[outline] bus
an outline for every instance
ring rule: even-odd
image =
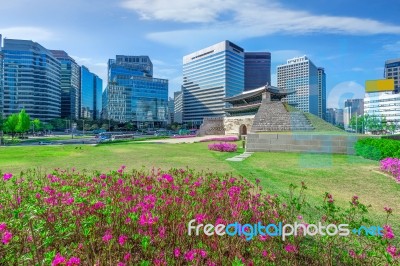
[[[125,140],[134,139],[134,134],[124,134],[120,135],[112,135],[111,137],[111,141],[118,140]]]
[[[103,132],[98,135],[98,142],[104,142],[118,140],[127,140],[134,139],[134,134],[130,134],[119,132]]]

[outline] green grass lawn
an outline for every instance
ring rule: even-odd
[[[364,204],[371,205],[370,218],[378,225],[382,225],[385,220],[384,206],[393,207],[395,216],[391,220],[396,232],[400,232],[398,222],[400,218],[400,185],[390,178],[378,172],[380,163],[354,156],[292,153],[257,153],[242,162],[229,162],[224,159],[243,153],[242,149],[235,153],[224,153],[209,151],[207,147],[208,143],[181,144],[166,144],[132,142],[98,146],[78,145],[50,146],[0,147],[0,171],[17,174],[21,171],[30,168],[38,168],[44,172],[56,168],[70,168],[107,171],[116,169],[122,165],[126,165],[128,169],[146,167],[153,167],[165,169],[174,168],[191,168],[208,171],[229,172],[236,176],[240,175],[252,181],[259,178],[264,189],[272,194],[287,195],[289,183],[298,184],[303,180],[309,188],[306,192],[309,203],[316,205],[321,205],[325,191],[331,193],[340,206],[347,206],[353,195],[358,195]]]

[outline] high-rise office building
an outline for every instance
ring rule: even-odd
[[[323,119],[325,119],[326,115],[326,75],[324,69],[325,68],[318,67],[318,116]]]
[[[96,75],[94,77],[94,100],[95,98],[94,105],[94,119],[97,120],[101,118],[102,106],[102,99],[103,83],[102,79]]]
[[[381,118],[385,118],[387,122],[399,125],[400,123],[400,94],[397,93],[395,79],[374,80],[367,81],[365,86],[366,90],[364,101],[364,114]]]
[[[80,68],[73,58],[70,57],[65,51],[59,50],[50,50],[54,57],[60,61],[61,65],[61,118],[78,119],[79,117],[79,110],[80,88]]]
[[[61,114],[61,63],[55,58],[51,52],[36,42],[24,40],[5,39],[2,51],[4,58],[4,114],[8,115],[19,112],[21,109],[25,109],[28,114],[33,118],[37,118],[43,121],[47,121],[55,118],[59,118]]]
[[[336,109],[335,112],[335,125],[339,125],[343,126],[344,124],[344,120],[343,109]]]
[[[325,121],[334,125],[336,124],[335,120],[336,114],[336,108],[327,108],[326,113]]]
[[[168,124],[172,124],[174,121],[174,98],[172,98],[170,97],[168,101]]]
[[[132,120],[132,106],[131,102],[132,98],[132,87],[119,86],[114,84],[109,83],[105,89],[102,96],[103,108],[103,118],[106,119],[112,120],[123,123],[128,122]]]
[[[0,120],[3,116],[3,105],[4,107],[3,98],[3,56],[1,52],[1,34],[0,37]]]
[[[190,54],[183,57],[183,123],[190,123],[194,125],[200,125],[205,117],[212,117],[225,116],[224,108],[228,106],[222,99],[241,93],[244,88],[244,49],[229,41],[224,41]]]
[[[245,81],[244,90],[250,90],[254,89],[259,88],[267,84],[271,85],[271,53],[267,52],[244,52],[244,75]]]
[[[137,128],[150,127],[165,127],[168,120],[168,80],[155,78],[153,76],[153,66],[149,56],[133,56],[117,55],[115,59],[108,60],[108,87],[112,88],[111,85],[116,85],[120,89],[116,90],[109,89],[107,94],[104,95],[110,98],[116,98],[110,95],[116,91],[125,95],[129,93],[129,97],[126,97],[126,109],[130,113],[125,115],[126,121],[132,121]],[[105,113],[111,113],[111,110],[105,110]],[[108,104],[105,108],[110,108]],[[126,88],[124,91],[122,87]]]
[[[278,87],[290,91],[294,91],[295,93],[289,95],[285,101],[303,111],[308,112],[321,117],[323,116],[323,106],[326,105],[326,98],[323,104],[323,93],[326,76],[322,68],[318,69],[313,62],[305,56],[287,60],[286,64],[277,67],[277,83]],[[319,75],[321,80],[321,84],[319,87]],[[321,97],[318,96],[321,92]]]
[[[398,93],[400,92],[400,58],[396,58],[398,59],[391,59],[386,61],[385,64],[384,77],[387,79],[394,79],[395,92]]]
[[[102,101],[101,97],[102,93],[102,80],[95,74],[89,71],[88,67],[82,66],[81,69],[81,78],[80,101],[80,118],[85,119],[96,120],[100,118],[101,106]]]
[[[174,92],[174,122],[177,123],[181,124],[182,123],[183,105],[183,97],[182,90]]]

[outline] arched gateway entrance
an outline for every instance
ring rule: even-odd
[[[246,125],[242,124],[239,128],[239,137],[244,136],[242,135],[247,135],[247,129]]]

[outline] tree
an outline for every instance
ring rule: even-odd
[[[38,131],[42,129],[42,124],[40,120],[36,118],[37,119],[32,120],[31,123],[34,133],[36,131]]]
[[[17,132],[17,131],[19,116],[18,114],[13,114],[9,116],[8,116],[4,125],[5,132],[10,133],[12,137],[13,140],[15,136],[15,135]]]
[[[90,128],[90,130],[97,130],[99,128],[97,124],[95,122]]]
[[[65,120],[64,120],[60,118],[54,118],[56,119],[52,119],[49,123],[52,125],[52,129],[58,130],[62,130],[62,132],[65,128]]]
[[[398,126],[396,123],[392,122],[393,123],[388,123],[387,128],[393,135],[396,130],[397,130]]]
[[[2,131],[4,126],[4,122],[5,122],[2,116],[0,114],[0,131]]]
[[[18,120],[17,129],[16,127],[17,132],[22,133],[22,134],[28,131],[30,127],[30,116],[26,113],[25,109],[22,109],[18,115]]]

